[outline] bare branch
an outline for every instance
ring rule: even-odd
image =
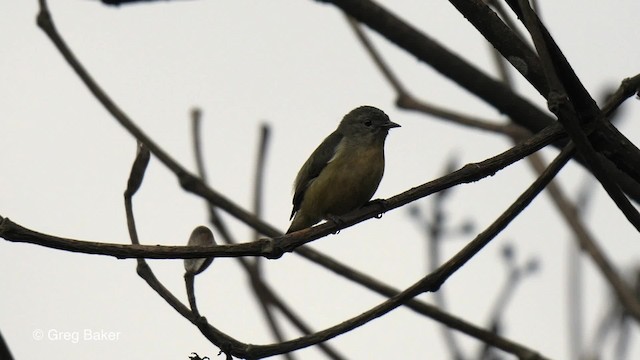
[[[253,197],[254,195],[253,208],[255,217],[262,218],[262,203],[264,179],[264,173],[270,136],[270,127],[266,124],[262,124],[260,131],[260,137],[257,155],[257,159],[254,179],[254,188]],[[256,231],[254,234],[254,240],[258,240],[260,234]]]
[[[582,130],[582,125],[592,123],[605,123],[603,115],[576,75],[549,33],[533,11],[526,2],[519,0],[519,9],[525,25],[531,34],[541,59],[546,74],[551,86],[551,92],[556,94],[549,97],[549,108],[558,115],[559,120],[567,130],[576,144],[580,152],[585,158],[594,175],[598,179],[612,199],[631,223],[640,231],[640,215],[621,190],[602,164],[587,136]],[[636,314],[640,316],[640,312]]]
[[[439,192],[432,197],[432,205],[430,213],[431,216],[421,216],[422,213],[417,204],[410,209],[411,214],[423,233],[427,244],[426,252],[427,264],[427,272],[434,272],[442,262],[441,255],[441,245],[445,238],[446,217],[444,211],[444,200],[451,189],[447,189]],[[443,324],[439,328],[443,338],[446,347],[450,353],[450,358],[460,360],[465,359],[463,350],[456,338],[452,328]],[[435,305],[440,309],[444,311],[448,311],[448,305],[444,290],[443,288],[433,294]],[[452,171],[457,167],[454,159],[450,158],[447,162],[444,172],[446,174]]]
[[[12,360],[14,359],[9,348],[9,347],[1,333],[0,334],[0,358],[7,360]]]
[[[529,45],[525,43],[521,35],[517,33],[515,23],[508,27],[498,16],[484,1],[478,0],[448,0],[502,55],[505,59],[511,63],[513,67],[535,87],[541,95],[545,97],[548,95],[549,89],[540,61]],[[509,116],[516,122],[523,125],[533,132],[535,128],[522,124],[519,119]],[[505,21],[509,18],[506,15],[502,17]],[[499,6],[499,1],[493,2]]]
[[[602,110],[606,117],[607,117],[613,112],[625,101],[632,96],[640,93],[640,73],[634,76],[629,78],[625,78],[621,83],[619,87],[614,94],[610,96],[607,102],[603,107]]]

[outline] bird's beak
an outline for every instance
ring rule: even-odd
[[[388,121],[381,125],[382,128],[390,129],[391,128],[401,127],[400,125],[391,121]]]

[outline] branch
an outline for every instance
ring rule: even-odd
[[[67,239],[40,233],[27,229],[0,216],[0,236],[9,241],[32,243],[63,250],[93,254],[109,255],[119,258],[153,258],[157,259],[170,258],[229,257],[248,256],[262,256],[268,258],[278,258],[286,252],[290,252],[302,245],[397,208],[424,197],[460,184],[474,182],[489,176],[556,140],[564,135],[558,124],[548,128],[500,154],[478,163],[467,164],[462,168],[449,174],[416,187],[390,198],[358,209],[342,217],[340,223],[329,222],[284,236],[270,225],[258,220],[260,229],[273,229],[266,232],[266,236],[275,236],[271,239],[262,239],[253,242],[230,245],[220,245],[204,247],[193,246],[128,245],[101,243]]]
[[[502,252],[502,257],[507,267],[507,278],[500,291],[495,299],[490,312],[488,328],[498,334],[502,332],[504,315],[507,310],[510,301],[513,297],[517,286],[523,281],[526,276],[530,275],[538,269],[538,261],[534,258],[530,259],[522,265],[516,264],[515,259],[515,248],[510,244],[506,244]],[[485,343],[477,359],[493,359],[494,348]],[[547,187],[554,183],[550,182]]]
[[[7,360],[12,360],[14,359],[12,355],[8,345],[4,339],[0,331],[0,358]]]
[[[435,271],[442,261],[441,256],[441,245],[445,239],[446,216],[444,210],[444,201],[451,189],[447,189],[439,192],[432,197],[432,203],[431,216],[422,215],[418,204],[409,209],[410,214],[418,225],[424,236],[427,247],[425,256],[427,259],[427,272],[431,272]],[[439,328],[444,341],[445,346],[449,352],[451,359],[461,360],[465,359],[464,353],[451,328],[443,324]],[[434,302],[437,307],[444,311],[448,311],[448,305],[444,289],[441,289],[433,294]],[[444,173],[450,173],[456,166],[456,160],[450,157],[445,167]]]
[[[262,219],[262,202],[263,194],[264,172],[266,161],[266,157],[270,135],[270,127],[266,124],[262,124],[260,130],[260,136],[255,173],[255,178],[253,195],[254,197],[253,208],[255,216]],[[256,231],[254,235],[254,240],[258,240],[260,234]]]
[[[448,0],[452,5],[487,39],[518,72],[534,86],[542,96],[546,97],[549,92],[549,86],[546,79],[538,57],[532,50],[515,31],[515,26],[509,27],[498,16],[484,1],[478,0]],[[511,118],[518,123],[519,120]],[[496,0],[495,4],[500,4]],[[533,129],[527,126],[531,131]]]
[[[187,1],[185,0],[98,0],[101,2],[106,5],[114,6],[127,5],[133,4],[136,3],[144,3],[157,2],[164,1],[162,2],[175,1]]]
[[[610,116],[624,101],[636,94],[640,95],[640,73],[630,78],[625,78],[621,83],[619,87],[608,99],[607,103],[603,106],[602,110],[606,117]]]
[[[401,108],[409,110],[414,110],[461,125],[498,133],[520,138],[530,135],[529,131],[515,124],[498,124],[494,121],[483,119],[462,114],[429,104],[416,98],[408,92],[403,84],[384,60],[373,44],[357,22],[353,18],[346,16],[347,21],[359,40],[391,87],[396,91],[396,105]]]
[[[531,34],[542,61],[544,71],[551,85],[552,95],[549,96],[549,108],[558,115],[559,120],[567,130],[580,152],[585,158],[593,174],[600,182],[612,199],[631,223],[640,231],[640,214],[630,202],[618,186],[611,178],[582,129],[582,125],[592,123],[604,123],[604,116],[592,98],[581,83],[559,48],[537,16],[525,1],[519,0],[519,9],[514,2],[510,2]]]

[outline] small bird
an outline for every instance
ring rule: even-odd
[[[289,233],[309,227],[324,219],[334,219],[366,204],[372,197],[379,185],[383,175],[385,163],[384,156],[384,145],[389,129],[401,126],[389,120],[388,116],[381,110],[371,106],[361,106],[346,114],[335,131],[328,136],[315,150],[300,169],[294,183],[293,209],[291,214],[292,222],[287,232]]]

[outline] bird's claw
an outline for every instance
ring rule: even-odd
[[[380,219],[383,215],[387,207],[387,200],[383,199],[376,199],[369,201],[368,206],[376,206],[380,208],[380,212],[376,215],[375,216],[376,219]]]
[[[332,222],[337,226],[341,226],[345,223],[343,219],[338,216],[329,214],[328,216],[327,214],[327,219]],[[340,232],[340,228],[333,233],[333,234],[337,234]]]

